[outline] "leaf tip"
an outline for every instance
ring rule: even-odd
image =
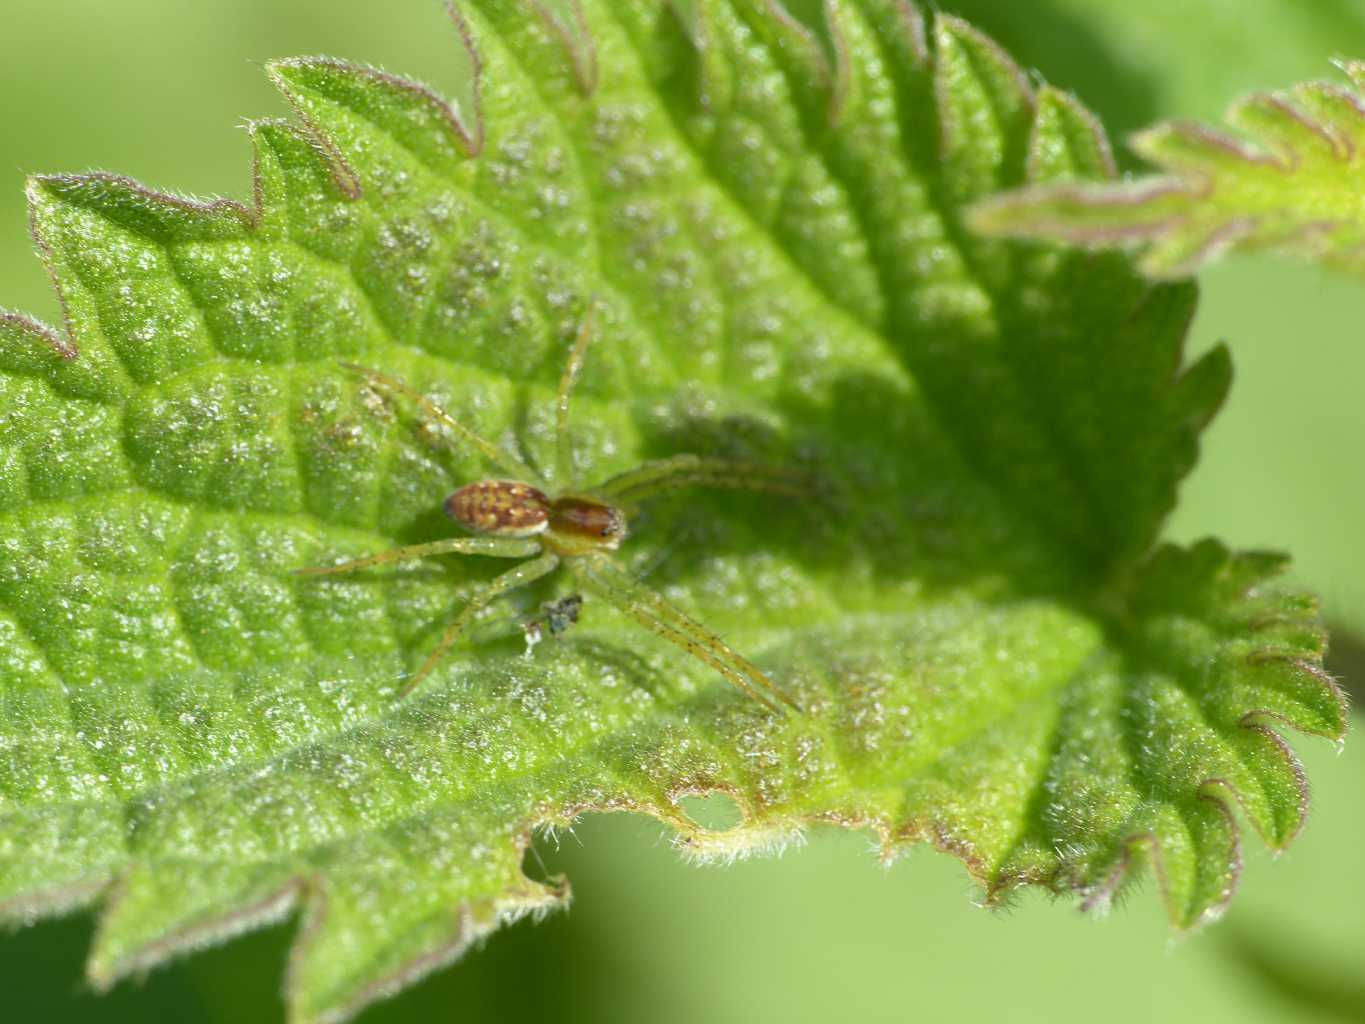
[[[87,980],[97,992],[106,992],[128,976],[145,972],[177,957],[186,955],[282,920],[291,914],[301,898],[303,882],[294,879],[252,901],[224,912],[202,917],[150,936],[127,933],[130,923],[135,934],[138,909],[124,913],[132,883],[130,875],[114,880],[100,916],[85,972]]]
[[[939,64],[944,63],[945,58],[950,56],[957,60],[972,59],[979,61],[995,76],[1005,83],[1018,101],[1030,105],[1036,101],[1034,90],[1027,74],[1002,46],[993,38],[962,17],[937,11],[933,23],[933,37]]]
[[[1096,178],[1110,180],[1117,178],[1117,168],[1109,138],[1099,118],[1072,94],[1045,83],[1037,92],[1035,117],[1030,135],[1027,159],[1028,181],[1038,182],[1068,178]]]
[[[347,989],[319,992],[311,988],[311,949],[326,921],[326,894],[320,886],[310,887],[308,906],[288,962],[284,992],[291,1024],[342,1024],[373,1003],[393,995],[459,959],[473,946],[500,928],[527,917],[537,919],[568,906],[573,898],[567,879],[560,875],[541,883],[522,877],[521,886],[499,898],[482,901],[477,905],[466,902],[452,909],[446,935],[382,974]]]
[[[20,344],[37,342],[42,354],[53,356],[65,361],[73,361],[79,357],[79,349],[74,343],[63,337],[56,331],[44,324],[23,314],[0,309],[0,335],[16,336]]]

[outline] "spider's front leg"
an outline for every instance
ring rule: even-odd
[[[632,507],[649,498],[672,489],[690,486],[757,491],[792,496],[804,496],[812,491],[812,481],[808,475],[786,468],[759,463],[683,454],[672,457],[649,461],[605,481],[593,491],[625,507]]]
[[[468,428],[444,409],[420,392],[395,378],[376,370],[352,363],[342,362],[341,366],[364,377],[369,386],[379,391],[406,396],[430,416],[444,424],[469,445],[483,454],[488,461],[519,480],[538,480],[537,474],[519,458],[486,440]]]
[[[446,628],[438,644],[419,669],[400,691],[400,697],[406,697],[428,676],[476,612],[502,594],[546,575],[559,564],[559,556],[544,551],[539,541],[529,538],[485,537],[464,537],[407,546],[333,565],[293,570],[293,574],[310,576],[348,573],[379,565],[413,560],[428,556],[451,553],[474,554],[506,558],[528,558],[531,559],[494,578],[475,592],[467,604]]]
[[[434,669],[478,611],[503,594],[532,582],[550,573],[559,565],[560,557],[553,552],[545,551],[538,557],[522,563],[489,581],[472,595],[466,605],[446,627],[439,642],[417,671],[399,692],[400,698],[408,696]],[[540,550],[538,542],[531,541],[532,546]]]
[[[303,568],[292,570],[292,575],[325,575],[352,572],[378,565],[414,560],[429,556],[451,553],[482,555],[507,558],[524,558],[537,554],[541,549],[539,542],[523,539],[488,537],[464,537],[407,546],[328,566]]]

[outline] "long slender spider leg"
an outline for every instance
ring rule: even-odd
[[[521,481],[541,482],[541,477],[518,457],[494,445],[463,425],[449,413],[417,390],[390,376],[379,371],[347,362],[341,362],[342,367],[363,375],[372,386],[401,394],[411,399],[429,414],[450,428],[463,440],[479,451],[491,463]]]
[[[559,565],[560,557],[552,552],[545,552],[537,558],[522,563],[494,578],[473,594],[466,605],[446,627],[438,643],[416,672],[400,691],[400,698],[407,696],[430,674],[477,612],[503,593],[530,583],[548,574]]]
[[[615,582],[634,600],[645,604],[660,622],[706,646],[715,657],[725,659],[740,672],[769,691],[784,703],[799,712],[804,710],[759,668],[732,648],[720,637],[654,591],[637,583],[608,561],[607,570],[615,576]]]
[[[568,413],[571,394],[580,373],[595,323],[597,301],[593,300],[588,307],[560,379],[556,408],[556,487],[562,491],[571,485],[573,475],[572,462],[572,451],[568,426]]]
[[[378,553],[330,566],[311,567],[292,570],[293,575],[313,576],[351,572],[382,564],[413,560],[428,556],[451,553],[474,554],[508,558],[529,557],[541,551],[540,543],[532,539],[485,537],[465,537],[407,546]]]
[[[751,688],[733,678],[741,674],[761,686],[783,702],[800,713],[803,709],[755,665],[736,652],[717,635],[706,628],[654,591],[639,584],[612,563],[605,555],[586,557],[584,568],[591,579],[604,589],[607,596],[633,617],[639,618],[632,606],[648,610],[649,615],[678,634],[686,636],[691,642],[683,645],[688,652],[714,667],[713,661],[724,662],[731,670],[721,672],[747,692]],[[711,658],[702,658],[699,651],[705,651]]]
[[[634,602],[627,596],[619,594],[603,581],[590,576],[599,587],[604,596],[624,613],[646,628],[686,651],[694,657],[715,670],[749,697],[779,714],[785,710],[751,685],[744,677],[722,661],[691,637],[648,613],[644,608]]]
[[[650,461],[606,481],[594,489],[594,493],[626,503],[639,502],[659,492],[677,487],[695,485],[764,491],[798,496],[810,493],[810,481],[806,475],[792,470],[760,463],[737,461],[685,454],[664,459]]]

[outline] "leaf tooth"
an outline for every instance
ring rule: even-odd
[[[483,152],[486,139],[486,128],[482,106],[481,92],[483,76],[483,58],[476,44],[472,30],[455,0],[445,0],[446,12],[455,30],[468,67],[468,74],[463,78],[461,91],[447,103],[457,126],[458,135],[465,145],[468,156],[476,157]]]
[[[302,128],[283,119],[264,119],[247,123],[247,129],[254,148],[253,184],[261,233],[288,236],[290,212],[303,201],[325,202],[330,200],[352,203],[358,198],[353,177],[348,177],[331,153],[319,145],[314,137]]]
[[[107,991],[122,979],[160,965],[168,960],[285,919],[296,907],[305,889],[300,878],[250,865],[229,864],[191,859],[177,863],[138,864],[116,881],[100,918],[86,967],[86,977],[97,991]]]
[[[581,97],[590,97],[598,90],[600,74],[597,44],[581,3],[576,0],[451,0],[450,7],[463,20],[465,11],[477,10],[481,20],[493,29],[502,43],[511,49],[520,65],[538,75],[553,77],[555,81],[546,85],[551,89],[570,87]]]
[[[1286,770],[1274,780],[1281,783],[1287,778],[1292,795],[1289,800],[1274,800],[1273,794],[1266,792],[1272,804],[1271,828],[1266,828],[1260,816],[1249,812],[1240,792],[1234,787],[1228,787],[1229,794],[1237,799],[1262,840],[1275,850],[1284,850],[1295,840],[1306,822],[1311,804],[1311,796],[1307,776],[1302,764],[1284,739],[1275,729],[1264,723],[1265,713],[1249,711],[1238,723],[1244,734],[1257,742],[1263,752]],[[1268,778],[1262,781],[1268,791],[1271,787],[1272,781]]]
[[[894,15],[897,20],[899,31],[893,33],[893,39],[905,46],[914,65],[921,69],[928,68],[931,58],[924,16],[918,5],[910,0],[892,0]]]
[[[71,352],[79,353],[81,347],[68,299],[67,290],[60,272],[58,254],[47,238],[49,227],[48,222],[52,212],[50,201],[33,180],[27,180],[24,185],[28,216],[28,228],[36,251],[49,279],[62,311],[65,340]]]
[[[1081,896],[1080,909],[1084,912],[1102,916],[1106,915],[1112,907],[1123,884],[1135,875],[1140,863],[1138,859],[1141,854],[1151,855],[1158,842],[1156,834],[1150,831],[1128,835],[1120,845],[1119,854],[1102,878],[1094,882],[1079,881],[1074,884]],[[1162,883],[1166,873],[1158,867],[1154,871],[1165,904],[1167,891]]]
[[[252,185],[257,223],[266,232],[288,230],[285,224],[288,207],[285,167],[272,143],[274,134],[288,132],[292,126],[282,119],[248,119],[243,125],[252,146]],[[326,161],[319,159],[317,163],[330,169]]]
[[[911,0],[863,0],[856,4],[841,3],[837,0],[823,0],[826,23],[859,17],[867,30],[876,36],[883,51],[879,59],[885,62],[890,77],[897,78],[909,73],[909,77],[916,77],[930,70],[932,59],[925,19],[919,5]],[[850,75],[856,75],[861,71],[854,48],[847,54]]]
[[[65,882],[38,888],[25,888],[22,892],[0,901],[0,923],[9,926],[29,926],[42,919],[62,916],[78,911],[95,903],[110,883],[111,876],[103,871],[86,877],[73,878]]]
[[[1255,218],[1246,217],[1228,220],[1211,228],[1200,226],[1183,233],[1175,229],[1178,222],[1170,224],[1171,230],[1164,232],[1141,258],[1140,266],[1147,275],[1157,279],[1169,279],[1189,277],[1201,266],[1232,250],[1242,241],[1254,235],[1257,225]]]
[[[828,32],[832,51],[832,63],[827,57],[826,64],[829,69],[830,82],[828,104],[828,121],[831,128],[837,126],[849,104],[854,81],[854,69],[848,34],[843,21],[849,12],[835,0],[825,0],[823,11],[824,23]]]
[[[1027,160],[1027,178],[1031,183],[1071,178],[1117,178],[1117,170],[1108,137],[1099,119],[1072,95],[1045,84],[1038,92],[1036,113],[1031,127]]]
[[[1171,921],[1182,931],[1193,931],[1218,919],[1228,909],[1242,875],[1241,831],[1227,798],[1218,792],[1218,780],[1207,780],[1198,788],[1199,809],[1211,808],[1213,813],[1196,815],[1191,835],[1200,854],[1214,847],[1221,848],[1221,856],[1197,855],[1197,865],[1189,893],[1183,906],[1178,903],[1178,894],[1167,891],[1167,908]]]
[[[1284,172],[1292,169],[1284,160],[1244,139],[1196,122],[1186,121],[1169,121],[1131,136],[1130,147],[1139,155],[1160,166],[1177,172],[1182,176],[1208,187],[1216,174],[1244,174],[1249,167],[1259,167]]]
[[[79,351],[76,345],[45,324],[19,313],[0,309],[0,352],[0,365],[12,373],[38,374],[44,372],[50,365],[53,357],[69,362],[77,358]]]
[[[857,7],[834,0],[823,0],[815,24],[802,23],[780,0],[767,0],[778,26],[786,31],[773,39],[782,54],[798,53],[805,84],[810,90],[809,102],[825,111],[821,128],[836,129],[846,116],[865,115],[869,96],[880,91],[880,82],[868,82],[883,60],[903,60],[908,68],[919,71],[927,70],[930,61],[923,20],[917,8],[904,0],[893,0],[888,4],[870,4]],[[874,37],[890,51],[884,55],[866,44]]]
[[[1294,656],[1280,649],[1268,648],[1254,652],[1246,658],[1246,664],[1258,684],[1283,697],[1289,702],[1285,708],[1257,708],[1247,714],[1252,719],[1272,718],[1299,731],[1334,739],[1344,736],[1348,725],[1349,701],[1343,688],[1328,672],[1307,659]]]
[[[1033,91],[1024,72],[994,40],[959,18],[940,14],[935,18],[933,35],[935,44],[934,93],[939,116],[941,156],[959,182],[956,187],[960,199],[965,201],[1023,181],[1027,141],[1035,104]]]
[[[318,876],[310,883],[305,914],[290,955],[284,988],[292,1024],[341,1024],[372,1003],[388,997],[460,958],[473,946],[496,929],[527,916],[538,917],[567,906],[571,898],[570,886],[562,877],[545,884],[528,879],[518,867],[499,896],[434,907],[437,913],[416,923],[399,921],[400,930],[388,936],[386,964],[348,962],[353,937],[346,933],[361,924],[370,943],[377,928],[391,929],[395,923],[383,914],[362,923],[356,916],[356,908],[375,894],[348,888],[361,880],[349,879],[342,885],[335,876]],[[432,882],[432,903],[441,900],[437,885]]]
[[[1150,378],[1153,389],[1150,400],[1158,399],[1160,394],[1176,384],[1183,356],[1183,345],[1197,308],[1199,290],[1192,282],[1183,284],[1150,286],[1143,289],[1135,299],[1123,327],[1122,340],[1129,345],[1136,345],[1138,338],[1156,339],[1148,342],[1152,350],[1148,358],[1152,367]]]
[[[1349,159],[1352,149],[1351,144],[1327,126],[1311,118],[1283,97],[1268,93],[1251,94],[1232,107],[1227,114],[1228,121],[1250,135],[1272,152],[1289,168],[1297,170],[1303,159],[1327,158],[1334,160]]]
[[[581,94],[588,97],[595,91],[598,81],[597,55],[593,37],[586,20],[580,0],[563,0],[553,4],[544,0],[525,0],[561,41],[573,72],[575,81]]]
[[[255,226],[255,212],[236,200],[220,198],[198,199],[152,189],[124,176],[100,172],[72,175],[37,175],[30,178],[31,189],[38,190],[60,203],[90,211],[110,223],[162,245],[179,244],[188,241],[214,241],[240,236]]]
[[[1347,151],[1342,155],[1343,159],[1358,160],[1365,150],[1365,99],[1351,90],[1330,82],[1307,82],[1290,89],[1290,95],[1295,103],[1328,129]]]
[[[1365,61],[1355,60],[1339,60],[1334,62],[1337,66],[1350,80],[1357,90],[1365,92]]]
[[[668,6],[692,46],[697,64],[696,102],[701,110],[709,115],[728,109],[733,100],[734,84],[730,68],[716,44],[713,8],[714,0],[668,0]]]
[[[1233,369],[1232,359],[1228,345],[1219,343],[1185,369],[1176,380],[1175,404],[1185,412],[1191,432],[1200,432],[1207,426],[1224,402],[1231,388]]]
[[[1230,902],[1241,875],[1242,861],[1238,826],[1222,790],[1205,783],[1197,793],[1198,800],[1181,816],[1184,829],[1176,830],[1172,820],[1162,819],[1161,824],[1137,829],[1120,842],[1119,853],[1097,881],[1078,883],[1082,893],[1081,910],[1101,915],[1110,909],[1126,885],[1136,878],[1144,861],[1151,866],[1169,921],[1180,932],[1192,931],[1222,915]],[[1184,831],[1183,842],[1176,841],[1180,831]]]
[[[794,97],[810,119],[826,128],[836,120],[845,97],[840,94],[834,62],[817,32],[799,18],[780,0],[762,0],[762,13],[751,20],[752,26],[769,47],[778,63],[786,68],[786,76]],[[827,21],[824,27],[828,33],[833,31]],[[846,92],[848,83],[846,78],[842,84]]]
[[[347,194],[359,196],[362,185],[345,152],[344,134],[322,130],[323,121],[335,122],[337,111],[377,126],[435,174],[443,176],[476,153],[476,140],[481,139],[481,129],[469,130],[453,106],[422,84],[371,67],[325,58],[299,58],[268,63],[266,72],[307,127],[317,143],[336,163],[338,178]]]
[[[192,303],[160,274],[149,272],[148,266],[165,271],[168,233],[176,223],[184,227],[191,238],[210,240],[243,233],[250,215],[238,204],[227,201],[204,203],[165,196],[113,175],[32,176],[26,186],[32,235],[60,300],[71,348],[80,352],[78,377],[82,391],[90,397],[121,395],[129,378],[140,378],[171,362],[193,361],[204,353],[206,340]]]

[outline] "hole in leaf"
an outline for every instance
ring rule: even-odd
[[[736,827],[742,823],[743,817],[738,802],[727,793],[717,792],[703,795],[690,793],[679,800],[679,807],[688,818],[700,828],[709,831],[725,831]]]
[[[529,879],[551,888],[557,887],[563,881],[563,868],[561,864],[559,839],[539,829],[523,854],[521,867],[524,875]]]

